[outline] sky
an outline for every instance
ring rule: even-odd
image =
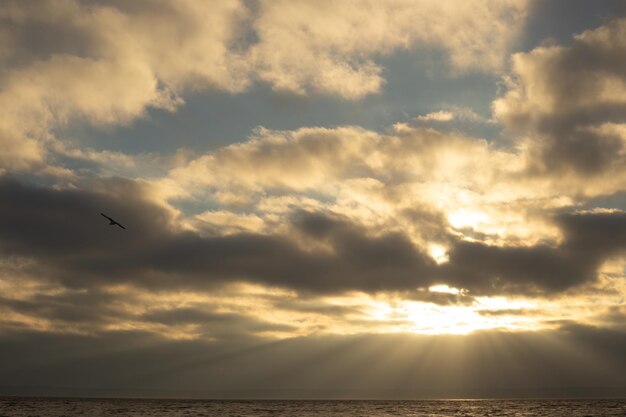
[[[626,396],[626,7],[622,1],[441,0],[266,0],[135,0],[4,0],[0,7],[0,395],[127,396],[205,398],[417,398]],[[127,228],[109,225],[102,212]]]

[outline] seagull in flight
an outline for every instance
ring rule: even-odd
[[[118,222],[104,214],[105,213],[100,213],[102,216],[109,220],[109,225],[116,225],[120,227],[121,228],[126,230],[126,228]]]

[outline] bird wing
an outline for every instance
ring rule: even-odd
[[[126,228],[118,222],[103,213],[100,213],[102,216],[109,220],[109,225],[117,225],[123,229],[126,230]]]

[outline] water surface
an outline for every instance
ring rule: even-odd
[[[348,417],[367,416],[394,416],[398,417],[419,416],[431,417],[442,416],[548,416],[553,417],[614,416],[626,417],[626,400],[481,400],[351,401],[339,400],[325,401],[271,400],[267,401],[249,400],[244,401],[222,400],[172,400],[150,399],[80,399],[58,398],[28,398],[6,397],[0,399],[0,416],[14,417],[37,416],[50,417],[73,416],[130,416],[135,417],[186,416],[257,417],[271,416],[276,417],[290,416],[307,417],[342,416]]]

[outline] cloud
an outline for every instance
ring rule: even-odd
[[[249,3],[225,0],[220,2],[142,0],[135,3],[64,0],[33,3],[17,1],[3,2],[0,11],[2,49],[0,53],[0,106],[5,110],[0,118],[1,167],[13,170],[34,169],[45,171],[47,166],[54,165],[52,156],[70,151],[61,131],[75,121],[86,121],[96,126],[123,125],[143,116],[149,107],[173,111],[183,103],[182,95],[191,91],[214,89],[235,94],[244,91],[255,81],[267,82],[274,88],[298,93],[313,92],[355,99],[378,92],[384,82],[376,58],[420,43],[448,50],[455,68],[498,69],[502,58],[524,19],[526,7],[524,0],[501,2],[487,0],[465,7],[448,7],[439,2],[385,2],[358,1],[342,4],[298,2],[267,2]],[[85,153],[97,162],[97,152]]]
[[[478,123],[485,124],[490,124],[495,123],[491,120],[489,120],[481,116],[468,107],[452,106],[449,105],[444,107],[444,110],[428,113],[424,115],[419,115],[414,118],[417,122],[434,122],[443,123],[455,121],[460,122]]]
[[[524,138],[520,147],[527,153],[529,170],[539,175],[556,173],[562,177],[573,175],[584,183],[593,185],[595,192],[611,193],[623,186],[623,182],[617,180],[624,165],[624,136],[622,130],[614,128],[625,123],[626,105],[624,99],[626,76],[623,59],[626,34],[626,19],[615,19],[606,25],[575,36],[571,46],[543,46],[526,53],[514,54],[512,61],[512,73],[506,93],[493,103],[494,116],[513,133]]]
[[[371,170],[366,160],[359,163],[357,157],[364,152],[372,152],[380,141],[377,134],[357,128],[346,127],[337,129],[311,128],[304,128],[294,132],[273,132],[262,128],[257,131],[257,136],[244,143],[232,145],[222,148],[215,153],[202,156],[191,161],[185,166],[173,170],[170,176],[182,185],[189,184],[215,186],[232,191],[242,189],[253,191],[265,188],[319,189],[321,185],[337,176],[350,175],[352,171],[366,171]]]
[[[421,127],[408,127],[383,134],[354,127],[347,126],[336,128],[303,128],[293,131],[272,131],[260,128],[248,141],[222,148],[189,161],[170,171],[168,179],[187,195],[180,200],[170,199],[174,205],[183,204],[190,198],[215,204],[222,209],[261,217],[273,224],[297,208],[313,211],[327,210],[382,230],[402,230],[410,234],[412,240],[424,247],[432,243],[445,246],[449,228],[467,237],[482,236],[481,240],[495,244],[514,241],[518,245],[529,245],[534,242],[559,239],[558,232],[542,211],[572,205],[574,200],[543,180],[526,176],[523,158],[513,152],[501,149],[486,141],[451,132],[445,133]]]
[[[476,68],[484,70],[500,69],[506,52],[517,35],[526,14],[527,1],[480,1],[469,5],[459,4],[451,5],[434,1],[401,1],[379,2],[364,0],[339,3],[325,2],[320,3],[279,1],[264,1],[259,4],[259,16],[254,25],[260,41],[250,49],[260,77],[276,88],[303,93],[309,90],[335,94],[354,99],[380,90],[384,80],[381,75],[382,68],[372,59],[379,55],[387,55],[398,49],[406,49],[420,44],[442,48],[448,53],[453,67],[460,69]]]
[[[192,328],[188,335],[198,338],[213,340],[227,340],[231,342],[238,340],[250,340],[259,339],[259,335],[265,332],[281,332],[285,333],[294,332],[298,328],[286,324],[270,323],[254,317],[231,313],[222,313],[200,308],[185,307],[187,308],[153,309],[137,319],[148,322],[152,322],[168,326],[177,327],[181,325],[191,325]]]
[[[237,214],[229,211],[222,210],[218,211],[207,211],[193,217],[193,224],[197,229],[207,233],[220,235],[245,232],[263,232],[266,227],[264,219],[254,214]]]
[[[88,291],[73,291],[50,293],[43,291],[30,297],[21,298],[18,294],[13,293],[0,299],[0,306],[4,311],[6,317],[2,324],[3,330],[7,328],[12,318],[14,327],[35,328],[64,332],[79,332],[90,333],[102,328],[109,324],[130,318],[119,307],[119,297],[113,294],[93,289]],[[35,323],[39,321],[39,326]]]
[[[459,242],[453,246],[449,253],[449,263],[444,266],[448,273],[449,281],[458,287],[473,282],[473,287],[488,286],[492,285],[500,291],[508,286],[520,286],[529,289],[535,288],[547,292],[556,292],[585,283],[597,280],[599,270],[603,263],[626,249],[626,214],[621,211],[598,212],[577,212],[558,215],[555,220],[563,234],[563,241],[557,245],[540,244],[527,247],[492,246],[476,242]],[[473,277],[479,278],[475,283]]]
[[[470,170],[488,160],[491,167],[466,177],[465,181],[481,183],[489,181],[489,177],[499,170],[498,176],[514,170],[516,164],[515,155],[500,151],[483,140],[478,140],[457,134],[443,133],[430,129],[416,128],[386,135],[352,126],[345,126],[332,129],[312,127],[289,131],[275,131],[259,128],[248,141],[219,149],[215,152],[204,155],[172,170],[170,177],[182,186],[207,187],[229,190],[259,191],[263,189],[324,192],[328,189],[336,192],[337,183],[351,180],[378,181],[389,186],[415,181],[436,183],[450,180],[463,171]],[[364,185],[375,185],[371,182],[360,182]]]
[[[604,261],[622,252],[626,246],[626,216],[623,212],[570,214],[558,217],[556,221],[564,236],[563,242],[551,246],[544,243],[524,247],[468,242],[444,231],[449,243],[448,262],[439,264],[406,233],[399,230],[379,231],[336,214],[320,212],[293,212],[284,218],[287,227],[270,229],[263,233],[242,232],[231,234],[205,236],[178,227],[173,212],[150,199],[149,187],[127,180],[107,181],[94,191],[56,190],[28,186],[4,177],[0,185],[0,194],[6,202],[0,211],[0,248],[6,258],[32,258],[38,278],[58,283],[70,288],[106,288],[118,285],[129,285],[141,288],[204,291],[230,283],[245,282],[293,289],[305,293],[338,294],[353,290],[374,293],[381,291],[408,291],[441,283],[470,290],[472,295],[508,293],[517,294],[550,294],[595,281],[598,269]],[[99,215],[101,210],[123,222],[128,230],[111,230]]]
[[[427,290],[419,290],[406,294],[406,297],[411,300],[430,303],[437,305],[443,306],[466,305],[473,305],[477,300],[473,297],[463,293],[446,293]]]
[[[455,114],[451,112],[447,111],[436,111],[438,112],[427,113],[429,114],[417,116],[416,119],[420,121],[429,121],[446,122],[454,120]]]
[[[525,309],[519,308],[521,309],[513,309],[491,310],[479,310],[479,314],[487,316],[505,316],[503,315],[510,316],[508,315],[515,316],[528,316],[539,315],[543,312],[537,310],[529,309]]]

